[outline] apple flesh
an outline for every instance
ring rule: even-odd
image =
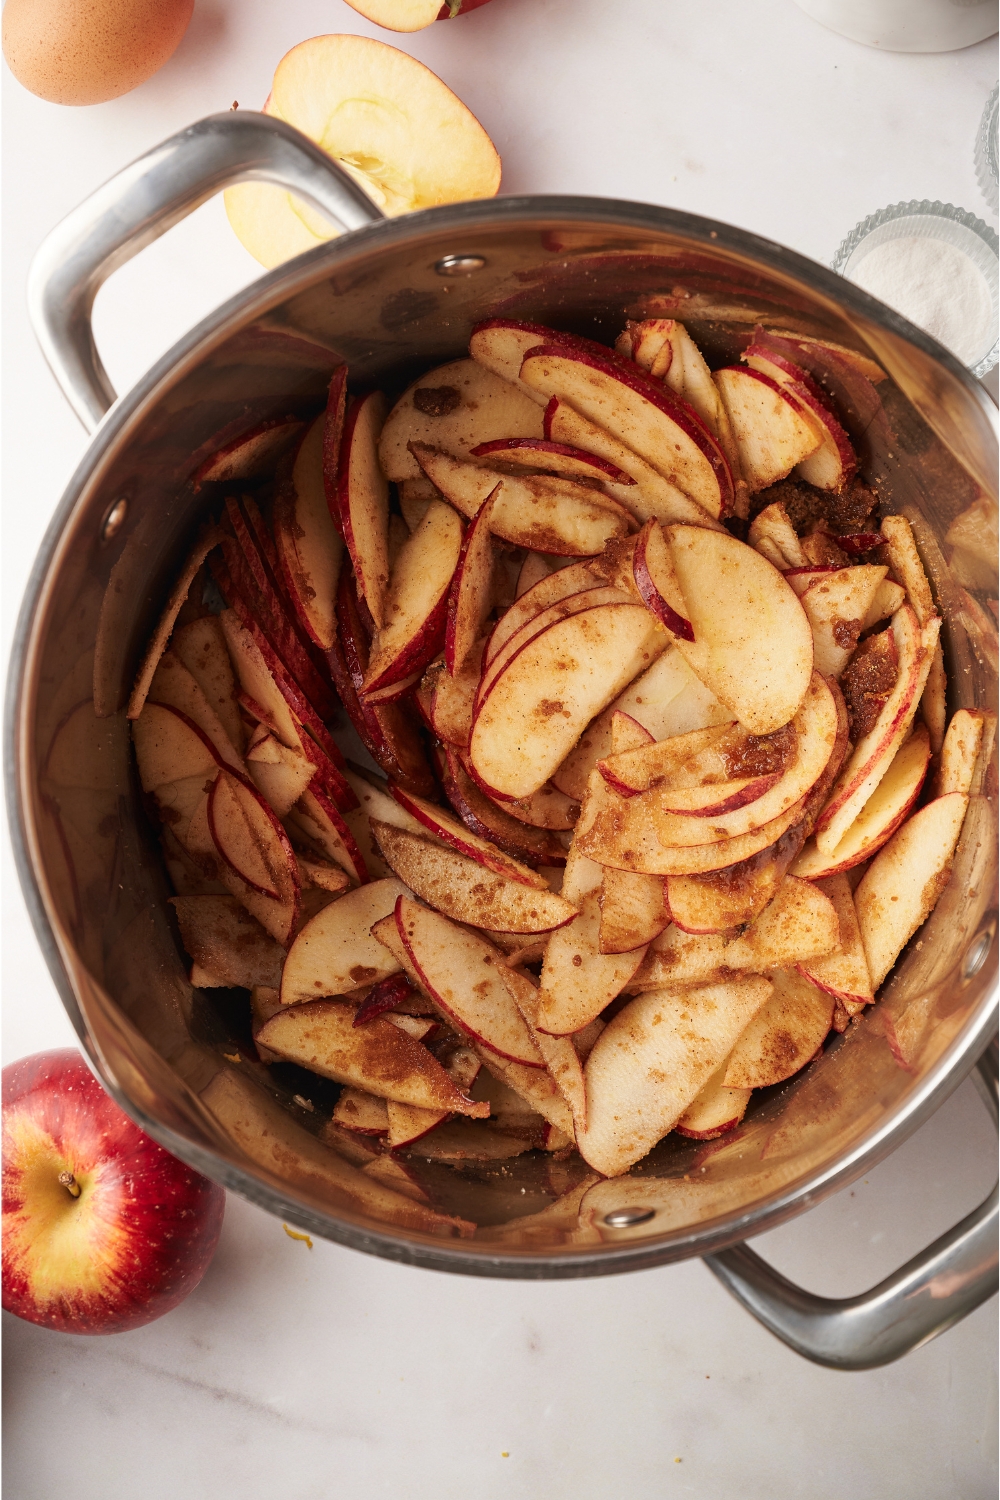
[[[472,452],[472,457],[502,462],[507,468],[545,471],[565,478],[586,480],[619,488],[635,487],[636,481],[608,460],[570,445],[543,439],[512,438],[492,441],[478,445]]]
[[[687,1138],[699,1140],[713,1140],[734,1129],[741,1123],[753,1090],[729,1088],[724,1083],[726,1064],[722,1065],[709,1080],[681,1116],[674,1128],[677,1133]]]
[[[222,725],[233,747],[240,753],[244,748],[246,736],[237,701],[236,681],[219,616],[208,615],[175,629],[171,641],[171,651],[193,677]]]
[[[68,1050],[36,1054],[3,1069],[3,1308],[20,1318],[62,1332],[103,1335],[142,1327],[176,1307],[198,1285],[214,1254],[224,1217],[224,1190],[170,1155],[139,1130],[104,1091],[76,1051]]]
[[[807,560],[798,537],[781,502],[773,502],[758,513],[750,525],[747,536],[748,543],[775,565],[781,571],[801,569],[807,567]],[[804,591],[796,587],[797,594]]]
[[[358,590],[367,607],[376,628],[382,628],[386,615],[386,596],[389,580],[388,545],[388,485],[379,466],[377,442],[386,418],[386,401],[381,392],[374,391],[354,401],[347,411],[340,451],[337,490],[337,510],[340,526],[350,557]]]
[[[839,922],[839,946],[828,955],[799,963],[798,968],[803,976],[847,1007],[856,1010],[873,1001],[874,992],[849,880],[842,872],[819,882],[819,887],[832,902]]]
[[[538,1029],[554,1036],[568,1036],[592,1022],[626,986],[641,965],[646,952],[644,944],[626,952],[603,953],[600,946],[601,912],[599,897],[600,867],[596,869],[598,887],[578,896],[580,911],[568,925],[553,933],[547,945],[541,974],[537,1019]]]
[[[561,866],[566,860],[565,847],[545,828],[536,829],[515,818],[487,797],[470,777],[458,755],[449,748],[441,781],[448,799],[468,830],[523,864],[530,865]]]
[[[425,28],[437,20],[446,20],[473,11],[489,0],[448,0],[443,4],[438,0],[347,0],[356,11],[370,21],[385,28],[398,32],[409,33]]]
[[[335,605],[336,587],[344,547],[328,509],[323,474],[323,454],[326,420],[324,413],[309,427],[296,456],[289,486],[280,492],[274,506],[274,540],[282,581],[299,619],[314,643],[324,651],[332,649],[336,635]]]
[[[543,436],[543,414],[537,402],[522,388],[494,374],[474,359],[461,359],[427,372],[406,390],[388,415],[379,442],[379,461],[386,478],[396,483],[424,479],[422,470],[411,450],[410,444],[423,444],[465,460],[481,442],[502,438]]]
[[[462,522],[453,508],[437,500],[431,504],[418,530],[408,539],[398,559],[382,608],[383,624],[375,638],[362,690],[364,694],[397,684],[413,674],[420,673],[445,642],[448,596],[462,552]]]
[[[492,602],[495,547],[491,532],[491,520],[499,494],[499,486],[483,504],[464,536],[448,598],[445,638],[445,660],[448,673],[453,678],[460,675],[480,636]]]
[[[217,986],[260,987],[277,988],[280,984],[285,954],[283,949],[248,913],[235,896],[217,894],[174,896],[170,902],[175,911],[184,947],[198,970],[214,979]]]
[[[741,472],[751,492],[759,491],[784,478],[803,460],[820,447],[821,439],[794,396],[776,381],[758,371],[739,366],[716,370],[713,377],[726,408],[737,447]]]
[[[226,443],[202,461],[191,476],[191,482],[196,489],[207,483],[227,483],[254,478],[258,475],[272,472],[278,459],[300,433],[303,425],[301,420],[291,417],[269,419],[254,425],[251,429]]]
[[[592,589],[599,583],[587,562],[574,562],[553,572],[547,572],[529,587],[520,592],[514,603],[506,610],[489,635],[483,654],[483,668],[488,667],[512,638],[520,635],[524,628],[554,605]]]
[[[290,1005],[346,993],[399,973],[399,966],[383,946],[369,934],[373,924],[393,911],[397,899],[406,890],[396,879],[383,879],[361,886],[325,908],[302,928],[289,949],[280,983],[282,1005]]]
[[[859,565],[820,574],[800,595],[801,604],[812,629],[814,644],[814,658],[816,669],[827,676],[839,678],[855,647],[886,570],[883,566]]]
[[[740,1036],[729,1058],[724,1079],[725,1086],[733,1088],[758,1088],[772,1086],[788,1079],[815,1056],[830,1030],[835,998],[811,984],[796,973],[783,970],[772,974],[773,995],[751,1020]]]

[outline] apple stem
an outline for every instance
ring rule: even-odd
[[[81,1189],[72,1172],[67,1170],[60,1173],[58,1177],[59,1183],[66,1188],[72,1198],[78,1198],[81,1193]]]

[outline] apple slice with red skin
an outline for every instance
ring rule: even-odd
[[[184,948],[196,966],[211,973],[219,986],[232,986],[252,989],[258,986],[277,987],[280,983],[285,954],[283,949],[243,907],[237,897],[229,895],[190,895],[169,898],[178,922]]]
[[[296,861],[301,886],[304,891],[312,890],[338,896],[350,886],[350,878],[342,868],[324,860],[305,856],[296,850]]]
[[[600,946],[601,913],[600,904],[601,868],[571,852],[563,887],[580,911],[571,923],[552,934],[546,948],[540,980],[537,1027],[551,1035],[567,1036],[590,1024],[626,986],[644,961],[645,945],[625,953],[604,954]]]
[[[583,1130],[586,1125],[586,1092],[582,1064],[570,1038],[551,1036],[540,1030],[538,1022],[540,1003],[539,991],[528,975],[510,968],[501,968],[500,975],[523,1017],[544,1060],[546,1068],[558,1086],[572,1113],[575,1130]]]
[[[483,320],[473,328],[468,349],[472,358],[499,377],[515,384],[519,383],[521,366],[528,351],[540,345],[564,345],[602,357],[613,357],[612,351],[598,342],[554,329],[545,325],[499,317]],[[520,386],[544,406],[546,400],[529,387]]]
[[[335,602],[337,582],[344,546],[330,515],[323,482],[323,447],[326,419],[325,413],[309,427],[297,454],[288,486],[276,498],[273,515],[274,539],[281,581],[301,624],[315,645],[325,651],[332,649],[336,636]]]
[[[695,501],[714,519],[726,514],[733,509],[734,489],[731,471],[718,444],[691,407],[641,371],[607,352],[604,356],[551,343],[528,351],[521,366],[520,380],[543,395],[566,401],[585,417],[613,431],[646,462]]]
[[[496,872],[454,850],[385,823],[372,820],[372,831],[387,864],[411,891],[449,917],[472,926],[500,932],[546,932],[573,920],[577,909],[555,893]]]
[[[430,728],[442,743],[461,749],[467,749],[471,733],[475,696],[480,680],[485,639],[481,638],[474,642],[461,671],[455,675],[449,674],[444,657],[429,666],[424,675],[423,684],[430,689],[429,711]]]
[[[829,856],[821,855],[813,839],[808,842],[793,866],[792,873],[803,878],[817,880],[850,869],[872,857],[897,830],[917,800],[925,778],[930,757],[930,744],[926,726],[920,725],[898,750],[888,770],[852,825]]]
[[[905,588],[908,600],[922,628],[926,626],[936,614],[931,588],[917,548],[911,524],[904,516],[890,515],[883,518],[880,537],[885,547],[884,555],[895,577]]]
[[[605,867],[599,901],[601,914],[598,946],[602,954],[631,953],[646,946],[662,932],[672,918],[666,904],[663,878]]]
[[[639,997],[619,1011],[599,1037],[587,1061],[585,1072],[588,1103],[587,1128],[577,1137],[579,1151],[588,1164],[609,1178],[622,1175],[676,1125],[724,1060],[742,1032],[771,995],[770,981],[756,975],[680,992],[662,989]]]
[[[555,564],[556,560],[541,553],[529,552],[518,573],[515,591],[515,602],[536,584],[557,571]]]
[[[500,485],[490,523],[492,533],[513,545],[548,554],[587,557],[600,553],[612,538],[626,534],[633,523],[632,514],[607,495],[574,480],[548,475],[505,475],[496,470],[460,460],[427,445],[414,443],[410,445],[425,474],[450,503],[468,517],[476,516],[486,500]]]
[[[829,677],[839,677],[855,647],[876,594],[887,570],[883,566],[858,565],[825,573],[813,580],[800,596],[802,607],[812,628],[816,669]]]
[[[813,668],[813,636],[800,603],[780,572],[752,549],[726,533],[675,524],[664,529],[674,569],[694,635],[693,643],[678,637],[678,647],[692,671],[752,734],[768,734],[791,721],[808,689]]]
[[[935,616],[921,631],[911,606],[905,604],[893,618],[891,628],[898,664],[896,681],[874,725],[858,742],[838,778],[816,825],[816,847],[824,857],[830,856],[872,795],[908,734],[930,669],[941,623]]]
[[[831,1028],[834,997],[817,988],[793,971],[779,970],[772,974],[774,989],[769,1000],[750,1021],[730,1054],[724,1080],[726,1087],[748,1089],[772,1086],[785,1081],[814,1058]]]
[[[747,543],[759,551],[791,580],[790,572],[807,567],[807,560],[798,537],[781,502],[774,502],[760,511],[750,524],[747,536]],[[796,588],[796,593],[802,593],[801,589]]]
[[[873,1001],[874,993],[854,904],[850,882],[845,874],[838,874],[816,883],[832,903],[839,921],[840,939],[838,948],[828,955],[801,962],[796,966],[803,976],[835,999],[858,1009]]]
[[[490,441],[479,445],[472,451],[471,457],[503,462],[507,467],[532,471],[543,470],[565,478],[589,480],[618,487],[634,487],[637,483],[634,479],[607,459],[567,444],[544,439],[524,438],[510,438]]]
[[[953,715],[943,739],[938,768],[934,783],[934,794],[939,797],[953,792],[970,793],[987,723],[987,715],[981,712],[960,709]]]
[[[829,340],[785,330],[766,330],[767,346],[773,344],[778,352],[787,347],[790,358],[797,358],[801,355],[812,355],[821,360],[825,354],[834,357],[838,363],[846,364],[872,384],[877,384],[886,378],[886,372],[871,358],[859,351]],[[755,342],[759,342],[758,333],[764,333],[762,328],[755,331]]]
[[[740,357],[752,368],[787,389],[793,396],[820,440],[818,448],[798,465],[795,472],[801,478],[823,490],[840,491],[857,473],[857,459],[849,438],[831,409],[826,395],[806,371],[783,355],[762,345],[750,344]]]
[[[322,467],[324,491],[329,514],[336,530],[343,539],[343,528],[339,505],[339,483],[340,459],[347,406],[347,395],[348,367],[346,363],[335,369],[330,379],[326,408],[323,414]]]
[[[397,880],[389,878],[360,886],[326,907],[302,927],[289,949],[281,979],[281,1005],[291,1005],[348,992],[398,974],[400,966],[380,943],[369,934],[372,925],[394,910],[396,901],[406,890]],[[373,1008],[366,1021],[380,1012]],[[391,1003],[396,1004],[401,996],[396,995]]]
[[[257,1033],[257,1042],[283,1057],[323,1076],[397,1102],[432,1109],[444,1109],[475,1118],[485,1118],[489,1108],[468,1099],[429,1050],[382,1016],[360,1028],[353,1028],[354,1007],[340,1001],[319,1000],[288,1007],[269,1019]]]
[[[499,1057],[532,1068],[544,1067],[543,1059],[520,1012],[502,980],[505,967],[501,953],[482,937],[457,926],[438,913],[403,895],[396,904],[394,918],[396,933],[405,951],[408,971],[428,996],[459,1030]]]
[[[388,544],[388,484],[379,464],[377,445],[386,418],[387,404],[382,392],[372,391],[356,400],[347,410],[340,450],[337,486],[337,505],[341,528],[351,560],[360,595],[364,599],[376,627],[380,629],[385,622],[386,595],[389,583]]]
[[[508,855],[527,865],[562,866],[566,859],[566,849],[546,828],[537,829],[513,817],[484,794],[469,775],[454,748],[446,750],[446,764],[442,780],[449,801],[470,832],[491,843]]]
[[[717,779],[727,778],[727,757],[753,739],[737,723],[732,721],[656,742],[651,734],[623,751],[613,752],[599,761],[596,768],[615,791],[625,797],[668,789],[668,795],[676,778],[686,787],[690,778],[699,787],[702,779],[712,775]]]
[[[968,795],[955,791],[936,798],[910,817],[876,855],[854,893],[854,902],[872,983],[877,990],[891,969],[908,941],[927,919],[950,878],[953,857],[968,805]]]
[[[687,605],[674,569],[669,545],[658,523],[651,520],[644,525],[636,540],[632,563],[635,586],[646,607],[676,638],[691,642],[695,640],[693,628],[687,616]]]
[[[313,778],[316,768],[306,757],[284,746],[271,733],[267,733],[247,751],[247,770],[257,789],[268,803],[279,819],[285,817],[304,792]]]
[[[232,872],[251,889],[281,905],[298,899],[298,879],[294,855],[286,833],[279,820],[262,795],[248,780],[223,769],[209,790],[207,811],[210,833],[219,855]]]
[[[774,333],[758,325],[754,330],[753,342],[776,354],[782,355],[808,372],[832,403],[843,425],[855,440],[870,446],[874,433],[890,444],[894,441],[881,400],[871,381],[859,367],[857,357],[849,358],[829,343],[787,333]]]
[[[800,599],[812,584],[842,570],[838,564],[822,566],[807,565],[800,568],[787,568],[783,570],[783,575]]]
[[[578,562],[544,575],[520,594],[515,601],[502,615],[488,637],[483,655],[483,668],[489,666],[506,644],[528,624],[554,605],[566,599],[592,589],[600,583],[586,562]]]
[[[801,462],[820,447],[820,439],[813,424],[804,414],[797,398],[778,382],[759,371],[740,366],[730,366],[714,372],[713,378],[724,403],[738,450],[741,470],[751,492],[759,491],[784,478]]]
[[[726,1088],[724,1081],[727,1063],[722,1065],[712,1076],[682,1115],[673,1129],[686,1138],[698,1140],[713,1140],[734,1129],[741,1123],[753,1090]]]
[[[739,930],[755,920],[775,896],[784,877],[790,870],[804,843],[809,825],[807,806],[817,797],[816,788],[803,810],[801,821],[795,823],[772,845],[743,861],[704,875],[669,875],[664,880],[665,903],[671,921],[684,933],[737,935]]]
[[[276,462],[301,431],[303,424],[300,418],[287,416],[261,421],[205,458],[191,476],[191,482],[196,490],[206,483],[228,483],[253,478],[273,471]]]
[[[478,780],[502,799],[525,798],[538,790],[562,762],[590,720],[651,662],[660,649],[660,627],[639,607],[626,603],[595,606],[554,623],[524,645],[495,679],[488,693],[477,704],[468,757]]]
[[[224,1190],[178,1160],[138,1129],[104,1090],[76,1049],[42,1052],[3,1069],[3,1306],[6,1311],[41,1327],[78,1335],[112,1334],[140,1328],[178,1306],[199,1283],[214,1253],[224,1218]]]
[[[378,1138],[386,1136],[389,1131],[387,1100],[353,1087],[344,1087],[334,1107],[332,1115],[333,1123],[354,1133]]]
[[[147,701],[138,718],[133,722],[132,735],[143,791],[154,792],[162,785],[193,777],[214,778],[220,767],[226,764],[208,736],[188,715],[174,707]]]
[[[473,765],[466,755],[462,755],[462,764],[471,778],[484,794],[513,819],[530,827],[559,831],[567,831],[575,827],[580,811],[579,802],[563,793],[551,782],[546,783],[526,799],[496,798],[478,776]]]
[[[397,483],[421,477],[421,470],[408,446],[411,442],[427,444],[466,459],[474,446],[494,438],[543,437],[543,414],[537,402],[518,384],[502,379],[472,358],[448,363],[424,374],[405,391],[387,417],[379,442],[379,460],[385,477]]]
[[[453,678],[459,676],[482,630],[491,606],[496,549],[490,527],[492,517],[500,491],[499,483],[466,530],[448,596],[445,636],[445,660],[448,672]]]
[[[219,881],[229,893],[237,897],[247,910],[280,945],[287,946],[300,917],[300,889],[297,862],[289,845],[285,855],[287,863],[284,869],[279,867],[280,843],[288,843],[283,829],[276,835],[270,849],[270,860],[277,868],[277,882],[282,899],[262,894],[254,885],[245,881],[221,854],[213,836],[208,814],[210,790],[202,795],[190,818],[183,839],[185,849],[207,878]],[[255,807],[251,801],[259,795],[248,785],[245,801],[249,805],[249,831],[253,833],[253,824],[263,825],[272,815],[263,800]],[[237,859],[245,852],[238,837],[233,852]],[[270,830],[264,827],[263,842],[270,842]]]
[[[504,853],[486,838],[481,838],[451,816],[445,810],[390,783],[389,790],[392,797],[419,823],[422,833],[425,829],[438,841],[495,873],[540,890],[549,890],[548,883],[527,866]]]
[[[375,639],[362,692],[388,687],[422,670],[444,644],[449,591],[460,559],[462,547],[462,523],[457,513],[449,506],[437,500],[430,505],[420,526],[401,551],[382,605],[384,623]]]
[[[231,744],[241,753],[247,737],[236,700],[236,681],[219,616],[208,615],[175,629],[171,641],[171,651],[193,676],[223,726]]]
[[[415,995],[408,977],[403,971],[386,976],[374,984],[354,1015],[353,1025],[357,1026],[365,1024],[374,1017],[394,1010],[396,1006]]]
[[[584,417],[565,401],[552,396],[545,410],[545,439],[582,449],[610,463],[635,480],[636,488],[629,491],[627,501],[620,492],[618,496],[640,523],[652,518],[665,522],[698,524],[715,529],[722,529],[722,523],[709,515],[700,505],[612,434]]]
[[[361,884],[368,882],[369,874],[365,860],[351,827],[332,801],[315,782],[307,788],[299,802],[288,815],[289,825],[316,847],[325,858],[344,869],[351,878]]]
[[[263,651],[260,636],[231,608],[224,611],[217,617],[243,694],[256,705],[253,715],[266,724],[287,747],[301,749],[302,739],[300,728],[285,698],[278,687]]]

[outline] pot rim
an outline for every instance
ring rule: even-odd
[[[406,1238],[376,1230],[346,1210],[322,1215],[286,1186],[279,1190],[153,1119],[125,1093],[99,1055],[80,1010],[70,971],[36,877],[30,811],[23,795],[21,770],[34,687],[37,631],[72,517],[105,471],[118,447],[173,385],[247,323],[371,252],[410,241],[417,253],[422,242],[452,230],[458,240],[481,229],[582,224],[682,235],[692,242],[753,258],[828,300],[833,310],[856,314],[919,348],[956,378],[996,428],[998,414],[981,386],[946,348],[898,314],[826,267],[759,235],[699,215],[622,200],[576,196],[542,195],[493,199],[440,207],[376,223],[336,238],[265,274],[210,313],[163,354],[129,392],[119,397],[95,431],[54,512],[29,576],[12,641],[5,706],[5,790],[15,863],[36,937],[59,994],[95,1072],[125,1112],[168,1150],[225,1187],[324,1238],[398,1262],[465,1274],[534,1279],[567,1278],[636,1270],[713,1252],[774,1228],[861,1176],[914,1132],[967,1076],[996,1030],[998,991],[996,979],[965,1027],[930,1068],[922,1081],[846,1154],[792,1186],[776,1190],[747,1209],[649,1239],[591,1249],[564,1248],[559,1252],[517,1251],[464,1241],[444,1241],[406,1230]]]

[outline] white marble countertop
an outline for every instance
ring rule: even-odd
[[[259,1210],[231,1197],[219,1251],[201,1286],[178,1310],[144,1330],[107,1339],[55,1335],[5,1316],[6,1487],[9,1500],[191,1500],[405,1496],[405,1500],[656,1500],[673,1495],[715,1500],[984,1500],[995,1493],[995,1303],[898,1365],[862,1375],[841,1375],[805,1364],[752,1322],[698,1261],[627,1276],[558,1284],[494,1283],[402,1268],[319,1242],[310,1251]],[[401,39],[371,27],[339,0],[199,0],[189,35],[162,73],[123,100],[74,112],[41,102],[4,77],[4,361],[3,618],[5,643],[38,541],[86,442],[38,354],[23,308],[26,268],[42,236],[89,191],[147,147],[206,113],[263,102],[276,61],[300,39],[336,29],[381,37],[427,62],[478,114],[504,157],[504,192],[582,192],[673,205],[745,226],[825,262],[858,219],[895,200],[941,197],[988,219],[971,160],[981,110],[997,75],[994,42],[940,56],[879,54],[822,30],[789,0],[724,0],[684,5],[656,0],[499,0],[465,19]],[[970,1082],[916,1136],[855,1187],[755,1243],[782,1270],[815,1291],[844,1296],[874,1283],[969,1210],[991,1186],[995,1151],[990,1127]],[[258,273],[214,201],[124,269],[98,297],[96,337],[117,387],[125,388],[193,322]],[[73,1040],[25,914],[4,844],[4,1060]]]

